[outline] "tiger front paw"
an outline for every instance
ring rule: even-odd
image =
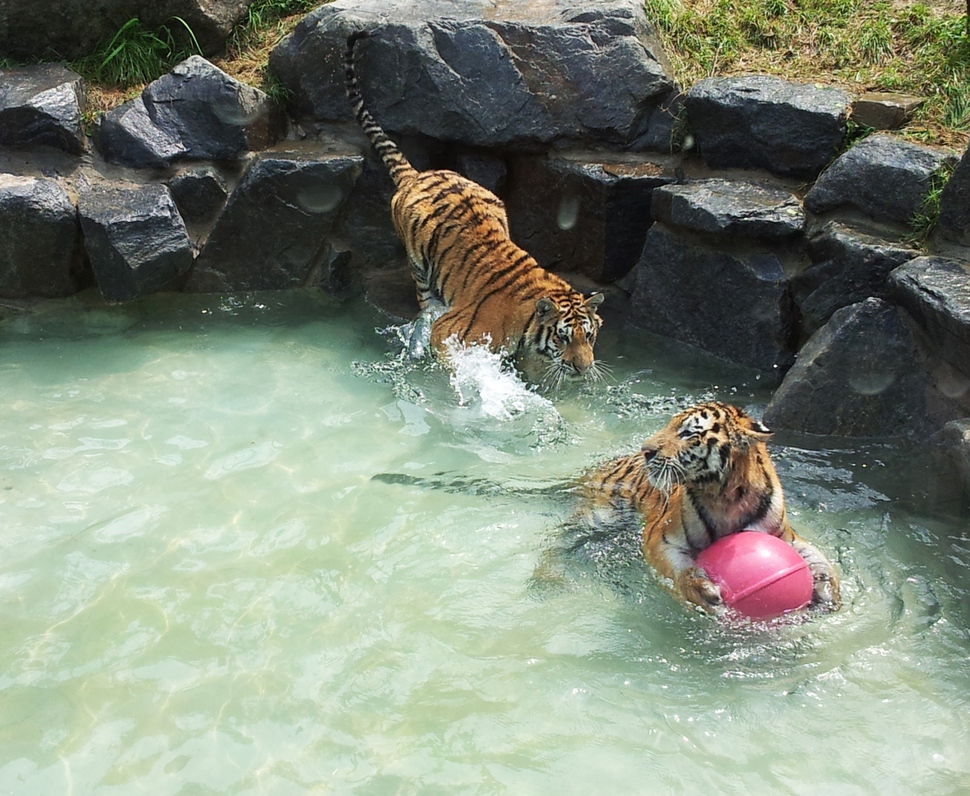
[[[723,600],[719,586],[706,576],[702,570],[694,566],[684,571],[677,580],[677,592],[685,602],[694,605],[707,612],[713,613],[723,608]]]
[[[813,594],[811,603],[812,607],[825,611],[833,612],[839,610],[841,606],[840,584],[837,577],[827,572],[813,573],[814,577]]]

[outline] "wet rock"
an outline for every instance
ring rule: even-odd
[[[101,293],[107,301],[126,301],[167,288],[174,288],[178,279],[191,269],[192,250],[185,226],[167,187],[158,183],[128,187],[119,185],[95,188],[80,195],[78,209],[88,255]]]
[[[225,203],[228,193],[225,180],[217,170],[209,165],[197,168],[190,168],[183,170],[167,181],[170,190],[184,220],[190,224],[203,224],[214,219]]]
[[[333,252],[329,236],[335,220],[342,209],[362,168],[363,159],[353,148],[336,141],[287,145],[259,153],[234,191],[212,230],[184,288],[192,292],[211,292],[282,289],[306,286],[314,279],[321,279]]]
[[[548,158],[519,157],[513,164],[507,206],[512,238],[547,268],[583,274],[599,282],[612,282],[628,273],[638,261],[647,232],[653,221],[650,209],[654,190],[675,180],[669,165],[637,157],[605,157],[591,153],[575,152]]]
[[[835,156],[844,139],[850,99],[846,93],[838,89],[791,82],[768,76],[753,75],[738,77],[718,77],[701,80],[688,90],[684,100],[689,122],[700,154],[706,163],[715,168],[749,168],[764,169],[776,175],[814,178]]]
[[[7,0],[0,7],[0,53],[21,60],[45,59],[52,60],[83,58],[108,42],[131,18],[138,18],[145,30],[153,31],[165,23],[170,26],[175,36],[189,45],[187,31],[175,18],[185,20],[204,54],[213,54],[222,50],[235,23],[241,19],[252,0],[95,0],[80,3],[75,0],[49,0],[39,3],[28,0]]]
[[[83,250],[75,208],[65,191],[53,180],[0,173],[0,287],[0,298],[26,298],[68,296],[85,286],[87,274],[84,269]]]
[[[192,159],[234,160],[247,151],[263,149],[277,141],[283,129],[278,110],[264,92],[237,81],[201,57],[192,56],[173,68],[171,72],[148,85],[139,97],[108,112],[101,117],[95,135],[96,144],[106,160],[136,168],[165,167],[176,161]]]
[[[892,299],[906,310],[926,333],[938,355],[966,375],[970,375],[970,265],[941,257],[919,257],[908,262],[891,273],[890,282]]]
[[[937,226],[938,232],[948,240],[964,246],[970,246],[970,145],[969,145],[944,187],[940,197],[940,213]]]
[[[343,78],[346,37],[356,29],[378,30],[380,35],[359,44],[357,71],[368,107],[384,129],[398,133],[422,133],[441,140],[476,146],[526,146],[556,142],[581,142],[627,146],[647,130],[650,111],[675,88],[664,54],[638,0],[606,0],[590,8],[577,7],[567,0],[525,4],[516,0],[471,0],[457,4],[448,0],[425,0],[395,5],[391,16],[384,0],[339,0],[321,7],[304,19],[270,55],[270,68],[292,94],[296,111],[303,120],[338,120],[351,118]]]
[[[929,381],[921,366],[921,358],[915,342],[903,323],[898,308],[878,298],[869,298],[862,302],[839,309],[799,352],[797,360],[785,376],[765,410],[764,421],[770,428],[792,430],[814,434],[853,437],[897,437],[923,434],[929,430],[926,402]]]
[[[970,494],[970,418],[951,421],[944,426],[944,449],[954,463],[963,483],[965,492]]]
[[[912,117],[915,112],[924,102],[922,98],[893,93],[867,92],[858,97],[852,104],[851,117],[857,124],[877,130],[893,130],[903,127]]]
[[[720,179],[706,179],[687,183],[662,187],[653,192],[651,211],[654,218],[668,225],[713,235],[738,236],[756,239],[776,239],[792,237],[802,232],[805,220],[800,201],[789,192],[758,183]]]
[[[917,256],[920,252],[900,243],[832,220],[808,238],[807,249],[811,264],[791,279],[792,291],[801,313],[803,333],[807,338],[824,325],[837,309],[859,302],[869,297],[889,298],[889,274],[897,267]]]
[[[854,145],[825,170],[805,197],[805,206],[809,211],[818,214],[845,207],[854,208],[872,219],[907,226],[919,210],[932,186],[933,175],[951,158],[948,154],[932,148],[911,143],[887,134],[873,134]]]
[[[688,343],[735,362],[766,371],[785,370],[792,362],[795,318],[786,276],[776,253],[764,247],[742,247],[730,252],[687,239],[656,223],[647,234],[642,255],[634,273],[635,286],[631,302],[631,324]]]
[[[79,75],[58,64],[40,64],[21,68],[0,69],[0,145],[16,148],[26,148],[36,146],[48,146],[73,154],[84,152],[86,140],[81,117],[85,101],[83,80]]]

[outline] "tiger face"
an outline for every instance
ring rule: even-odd
[[[542,372],[540,382],[555,387],[560,385],[564,380],[585,377],[599,380],[603,374],[603,366],[595,358],[593,349],[602,321],[595,309],[605,300],[602,292],[585,297],[577,292],[554,297],[544,296],[536,301],[534,318],[538,328],[535,337],[535,351],[542,359],[537,363]]]
[[[645,441],[641,449],[646,465],[647,476],[654,487],[667,494],[675,484],[702,486],[710,484],[724,484],[732,472],[743,464],[749,450],[754,443],[766,441],[772,434],[764,425],[733,406],[715,402],[695,406],[674,416],[667,426]]]

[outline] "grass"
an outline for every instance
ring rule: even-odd
[[[905,240],[913,246],[918,248],[924,245],[938,222],[940,214],[940,200],[942,192],[955,167],[953,163],[946,163],[937,168],[931,176],[931,187],[924,198],[920,208],[914,215],[909,224],[910,231]]]
[[[904,135],[911,140],[963,149],[970,131],[970,33],[964,0],[704,0],[644,0],[648,15],[655,23],[682,87],[709,76],[758,73],[839,85],[853,93],[880,91],[907,93],[926,99]]]

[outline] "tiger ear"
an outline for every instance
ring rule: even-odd
[[[773,435],[772,431],[759,421],[750,418],[748,425],[742,426],[742,430],[745,436],[755,441],[762,442],[766,442]]]
[[[535,308],[538,321],[542,323],[547,323],[555,320],[559,317],[560,313],[559,309],[553,301],[548,297],[543,296],[536,300]]]
[[[592,309],[601,305],[605,299],[605,295],[601,292],[597,292],[590,295],[585,301],[585,307]]]

